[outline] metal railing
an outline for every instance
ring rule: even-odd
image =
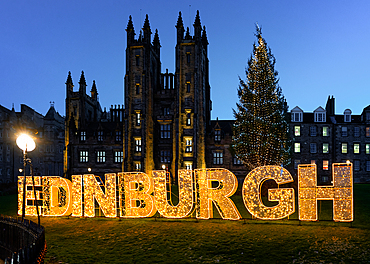
[[[16,264],[43,263],[46,252],[45,230],[43,226],[40,226],[33,222],[26,219],[22,222],[21,218],[6,217],[1,215],[0,218],[0,259],[4,260],[5,264],[10,263]]]

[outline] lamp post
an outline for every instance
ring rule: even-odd
[[[23,171],[24,175],[23,184],[23,194],[22,215],[22,221],[24,220],[25,214],[25,210],[26,190],[26,167],[28,161],[30,165],[30,170],[32,170],[32,168],[31,159],[27,158],[27,152],[31,152],[35,149],[36,145],[34,141],[29,135],[25,134],[21,134],[17,139],[16,142],[17,146],[22,150],[23,150]],[[35,200],[36,207],[38,218],[38,223],[40,226],[40,219],[37,200],[35,188],[33,170],[31,174],[32,175],[33,185]]]

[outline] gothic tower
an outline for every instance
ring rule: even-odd
[[[160,46],[157,31],[152,44],[151,41],[151,30],[147,14],[146,16],[143,27],[139,34],[139,38],[135,39],[135,31],[133,25],[131,15],[126,29],[127,33],[126,63],[125,86],[125,113],[126,118],[124,126],[125,135],[124,146],[124,159],[126,171],[140,171],[149,172],[155,169],[153,152],[154,150],[154,142],[153,138],[154,126],[153,112],[154,104],[154,93],[159,85],[161,65],[160,60]]]
[[[76,134],[78,139],[81,133],[86,133],[87,129],[87,123],[99,120],[102,113],[99,101],[98,100],[98,94],[95,82],[94,80],[93,83],[90,96],[86,94],[86,89],[87,85],[83,70],[79,81],[79,88],[77,92],[73,90],[74,85],[72,81],[71,72],[68,73],[66,84],[66,97],[65,136],[64,163],[64,173],[66,177],[70,177],[70,166],[74,166],[74,161],[78,160],[78,156],[71,150],[76,144]]]
[[[209,130],[211,105],[208,65],[209,65],[207,50],[208,44],[205,28],[202,29],[200,20],[199,11],[197,12],[194,25],[194,36],[191,36],[188,27],[184,36],[184,28],[180,11],[176,27],[177,29],[177,42],[175,50],[176,58],[176,100],[178,111],[178,119],[176,120],[178,129],[177,144],[179,146],[177,156],[174,163],[176,169],[185,168],[193,169],[206,168],[205,155],[205,141],[208,130]]]
[[[159,36],[157,30],[151,44],[151,31],[147,15],[142,30],[136,40],[131,15],[126,29],[127,33],[125,91],[125,104],[126,118],[125,123],[124,158],[126,171],[143,171],[149,173],[154,169],[158,170],[165,168],[174,176],[178,169],[186,169],[205,168],[205,140],[210,122],[210,114],[211,108],[207,49],[208,43],[205,28],[202,29],[198,10],[194,24],[194,36],[190,35],[189,28],[185,34],[181,11],[176,25],[177,31],[177,41],[175,49],[175,73],[161,73],[160,50]]]

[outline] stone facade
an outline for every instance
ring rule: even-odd
[[[320,107],[311,113],[304,112],[298,107],[293,108],[290,113],[291,116],[290,129],[291,136],[293,140],[293,149],[291,173],[296,177],[296,169],[298,164],[316,163],[317,167],[318,184],[331,184],[332,178],[332,164],[336,163],[349,161],[353,163],[353,168],[354,182],[370,182],[370,106],[366,107],[360,115],[353,115],[350,109],[346,109],[342,115],[335,114],[335,101],[334,97],[329,97],[325,109]]]
[[[122,106],[112,106],[108,112],[106,110],[102,111],[98,98],[97,88],[94,80],[89,96],[86,93],[86,82],[84,72],[82,72],[79,83],[79,90],[74,92],[71,73],[69,73],[66,84],[67,95],[66,100],[65,137],[64,166],[65,176],[70,179],[72,175],[78,175],[91,173],[103,177],[105,173],[116,173],[122,171],[123,153],[123,133],[124,110]]]
[[[140,170],[148,173],[154,169],[158,170],[164,168],[169,171],[171,175],[176,175],[178,169],[193,169],[206,167],[205,155],[207,131],[209,133],[211,107],[207,49],[208,43],[205,29],[201,27],[200,17],[198,11],[194,24],[194,36],[190,36],[189,29],[185,32],[180,12],[176,26],[177,32],[177,41],[175,49],[175,62],[176,68],[174,73],[161,73],[160,50],[159,36],[157,30],[154,36],[153,42],[151,42],[151,31],[148,16],[146,16],[142,32],[136,40],[132,21],[130,17],[127,27],[126,72],[125,79],[125,104],[126,108],[124,152],[125,152],[124,167],[126,171]]]
[[[60,114],[56,112],[53,103],[45,116],[42,115],[26,105],[22,104],[20,112],[16,112],[14,107],[10,110],[0,105],[0,183],[9,183],[16,182],[18,175],[23,175],[18,171],[23,168],[23,153],[16,144],[16,139],[19,134],[24,133],[30,134],[35,141],[36,147],[34,151],[28,153],[28,157],[31,158],[35,175],[48,175],[63,176],[63,159],[64,137],[64,119]],[[26,174],[30,176],[30,169],[28,165],[26,169]]]

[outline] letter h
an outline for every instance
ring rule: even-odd
[[[334,221],[339,221],[346,222],[353,221],[353,188],[352,165],[351,163],[333,163],[332,167],[333,185],[327,186],[317,186],[317,175],[316,164],[307,164],[298,166],[298,189],[299,195],[298,199],[299,205],[299,220],[312,221],[318,220],[317,205],[317,200],[333,200],[333,215]]]

